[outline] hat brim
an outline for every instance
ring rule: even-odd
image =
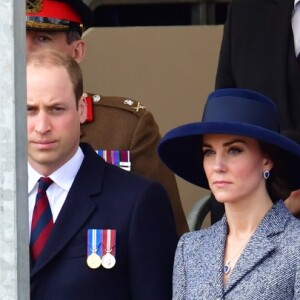
[[[204,188],[209,189],[209,187],[203,167],[202,148],[202,138],[203,134],[229,134],[250,137],[275,146],[280,149],[286,161],[288,173],[286,178],[289,182],[293,190],[300,189],[300,147],[297,143],[282,135],[271,130],[253,125],[230,122],[197,122],[177,127],[166,134],[161,141],[158,147],[158,154],[167,166],[176,174],[186,180],[194,184]]]

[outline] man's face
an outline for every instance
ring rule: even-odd
[[[56,66],[36,66],[30,63],[27,67],[27,123],[28,145],[28,160],[30,164],[36,171],[45,176],[48,176],[69,160],[76,152],[79,144],[80,132],[80,123],[84,121],[84,103],[83,99],[80,100],[77,108],[74,92],[73,85],[65,68]]]
[[[53,49],[65,54],[71,57],[75,58],[75,54],[74,52],[76,48],[78,41],[74,41],[69,45],[67,42],[67,37],[66,32],[46,32],[40,31],[26,30],[26,40],[27,54],[42,49]]]

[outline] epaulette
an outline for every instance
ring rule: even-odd
[[[145,106],[138,101],[123,97],[104,96],[96,94],[88,93],[84,93],[83,96],[85,97],[87,106],[87,118],[86,123],[91,122],[92,122],[94,118],[93,117],[94,106],[96,106],[100,105],[109,107],[118,108],[124,110],[125,110],[134,114],[142,114],[145,110]]]

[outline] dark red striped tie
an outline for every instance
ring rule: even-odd
[[[47,195],[46,191],[53,181],[47,177],[41,177],[38,182],[39,182],[37,195],[36,197],[36,201],[33,213],[31,228],[30,247],[31,252],[31,256],[34,261],[38,258],[44,247],[52,229],[53,225],[53,221],[52,214]]]

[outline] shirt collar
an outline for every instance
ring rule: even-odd
[[[294,0],[294,9],[296,6],[300,1],[300,0]]]
[[[58,169],[49,176],[55,183],[63,189],[68,190],[69,190],[80,167],[84,158],[84,154],[79,146],[75,154],[71,159]],[[43,176],[33,169],[29,163],[28,164],[28,193],[30,193],[34,188],[36,184],[40,177],[44,177]]]

